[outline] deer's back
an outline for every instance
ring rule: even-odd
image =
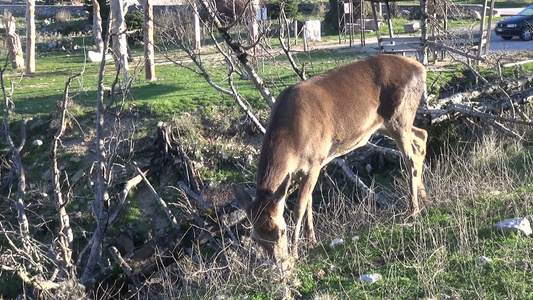
[[[415,60],[393,55],[377,55],[345,65],[292,86],[281,92],[272,111],[263,144],[259,169],[268,170],[267,165],[280,164],[279,168],[293,169],[292,165],[301,165],[321,154],[325,160],[328,155],[337,154],[354,147],[370,133],[391,117],[402,101],[412,101],[411,107],[417,107],[420,99],[402,97],[406,93],[422,94],[425,81],[425,68]]]

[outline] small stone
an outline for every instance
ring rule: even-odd
[[[228,296],[226,295],[218,295],[214,298],[217,300],[221,300],[228,299]]]
[[[321,269],[317,271],[316,274],[317,277],[323,277],[327,274],[326,273],[323,269]]]
[[[500,230],[504,233],[521,232],[528,236],[532,234],[533,232],[530,223],[527,218],[520,218],[522,217],[518,218],[508,219],[492,225],[496,228]]]
[[[531,261],[530,261],[527,259],[520,259],[516,264],[516,268],[523,271],[527,271],[531,266]]]
[[[398,225],[404,228],[412,228],[414,225],[411,223],[406,223],[402,224],[400,224]]]
[[[353,243],[354,241],[354,243],[360,240],[360,237],[358,236],[353,236],[351,239]]]
[[[37,139],[35,140],[34,140],[32,144],[35,146],[38,146],[36,147],[43,145],[43,141],[38,139]]]
[[[476,262],[477,265],[481,265],[489,263],[491,263],[492,259],[489,258],[484,256],[481,256]]]
[[[342,245],[344,242],[344,240],[339,238],[335,238],[337,239],[333,239],[330,243],[330,247],[333,248],[337,246]]]
[[[381,280],[382,276],[380,274],[376,273],[373,273],[369,274],[365,274],[361,276],[357,279],[358,282],[373,283],[377,282],[377,281]]]

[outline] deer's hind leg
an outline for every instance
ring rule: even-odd
[[[419,175],[413,179],[416,180],[415,184],[417,187],[418,196],[422,198],[427,198],[425,187],[423,183],[422,177],[423,171],[423,162],[426,155],[426,145],[428,136],[427,132],[423,129],[418,128],[413,126],[411,130],[412,134],[411,139],[412,137],[411,144],[413,152],[413,158],[414,168]]]
[[[388,133],[395,141],[399,149],[404,156],[410,175],[410,188],[412,207],[412,216],[417,216],[420,210],[419,205],[418,196],[425,198],[426,196],[425,188],[422,181],[423,162],[426,154],[426,148],[427,132],[424,130],[410,125],[411,120],[398,119],[385,124]]]

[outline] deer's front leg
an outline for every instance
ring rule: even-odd
[[[295,227],[293,238],[293,244],[292,253],[293,257],[298,258],[298,246],[302,224],[303,218],[306,210],[308,214],[306,222],[306,228],[308,231],[309,237],[316,242],[316,238],[314,232],[314,228],[312,222],[312,192],[316,183],[319,173],[320,168],[313,168],[307,175],[303,176],[300,182],[298,197],[293,216]]]

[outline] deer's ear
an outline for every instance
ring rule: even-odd
[[[238,184],[232,184],[231,186],[238,205],[240,208],[245,210],[252,201],[252,198],[248,192]]]
[[[276,191],[274,195],[275,199],[280,200],[284,198],[285,197],[291,182],[291,179],[290,174],[287,174],[287,175],[279,187]]]

